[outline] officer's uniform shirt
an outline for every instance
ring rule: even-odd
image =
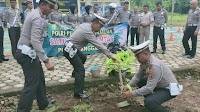
[[[86,11],[82,16],[82,18],[83,22],[87,22],[91,23],[92,22],[94,18],[92,13],[88,14]]]
[[[0,10],[0,27],[4,26],[3,25],[3,13],[1,9]]]
[[[140,20],[141,24],[147,24],[154,21],[153,15],[152,12],[148,11],[145,15],[144,11],[142,14],[141,12],[141,16]]]
[[[118,20],[117,21],[121,23],[125,23],[123,22],[127,23],[131,18],[131,11],[130,10],[126,10],[122,9],[118,11],[117,14]]]
[[[154,89],[164,88],[168,87],[170,83],[177,83],[177,81],[171,70],[162,62],[154,56],[152,54],[150,57],[149,63],[145,65],[140,65],[139,71],[138,71],[136,75],[134,75],[134,76],[129,83],[130,86],[136,86],[139,81],[144,77],[148,77],[146,85],[132,92],[133,96],[143,96],[152,93]]]
[[[133,27],[137,27],[139,24],[141,14],[139,13],[133,13],[131,17],[131,22],[130,20],[131,24],[130,26]]]
[[[55,12],[57,11],[52,11],[48,16],[49,23],[54,24],[55,24],[55,22],[61,23],[62,21],[62,12],[61,11]]]
[[[102,17],[103,16],[101,12],[94,13],[94,12],[91,14],[96,14],[97,15]],[[96,17],[93,15],[94,19]]]
[[[115,23],[117,20],[116,12],[111,13],[110,11],[107,11],[104,15],[103,17],[109,19],[109,22],[112,17],[113,17],[113,19],[111,21],[109,24],[115,24]],[[114,17],[112,16],[115,14],[115,16]]]
[[[25,20],[22,32],[21,33],[20,38],[18,44],[21,45],[26,45],[30,47],[34,47],[33,48],[36,52],[37,56],[43,61],[44,61],[49,58],[45,55],[45,50],[44,52],[42,45],[43,47],[44,35],[44,30],[45,22],[44,18],[41,17],[41,12],[40,8],[38,8],[32,11],[28,14],[26,19]],[[32,16],[33,15],[35,16]]]
[[[166,10],[165,9],[161,9],[161,11],[155,11],[154,14],[154,23],[158,25],[165,25],[163,24],[167,23],[168,19],[168,15]]]
[[[72,14],[71,10],[70,13],[69,11],[66,15],[66,17],[64,22],[69,25],[76,24],[78,24],[79,20],[78,19],[78,14],[76,13],[77,14]]]
[[[27,14],[32,11],[33,10],[31,10],[27,8],[24,12],[24,18],[26,18]]]
[[[10,26],[19,27],[21,23],[20,20],[21,20],[20,16],[20,12],[18,8],[12,9],[14,8],[9,7],[7,11],[6,12],[6,16],[7,24],[8,22]],[[17,16],[16,20],[14,24],[13,23],[15,19],[15,18],[16,14]]]
[[[190,12],[189,10],[187,21],[186,26],[187,28],[188,24],[197,24],[197,30],[199,30],[200,28],[200,9],[198,8],[195,10],[190,9]]]
[[[106,55],[109,57],[111,57],[113,54],[107,49],[106,48],[99,40],[98,41],[93,31],[91,23],[82,23],[84,24],[80,24],[78,28],[76,28],[70,37],[67,41],[68,43],[68,41],[72,42],[75,47],[80,50],[82,50],[80,49],[84,47],[89,43],[91,43],[100,50]]]

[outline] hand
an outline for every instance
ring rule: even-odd
[[[194,33],[195,36],[197,36],[199,32],[197,29]]]
[[[65,24],[62,20],[61,24],[64,25]]]
[[[59,23],[57,22],[54,23],[58,26],[59,26]]]
[[[48,20],[45,20],[45,24],[48,24]]]
[[[117,20],[115,23],[115,26],[119,25],[118,24]]]
[[[128,21],[127,24],[130,25],[130,21]]]
[[[131,91],[126,91],[128,92],[123,92],[122,95],[123,98],[129,98],[133,97],[132,93],[129,92]]]
[[[126,86],[122,86],[121,91],[121,95],[124,91],[125,93],[128,89],[128,87]]]
[[[143,27],[149,26],[146,24],[142,24]]]
[[[184,28],[183,33],[186,31],[186,28]]]
[[[51,71],[54,70],[54,66],[52,62],[51,64],[50,60],[47,64],[46,62],[45,65],[48,71],[49,70]]]
[[[120,61],[114,56],[111,57],[114,62],[120,63]]]
[[[108,27],[108,24],[106,22],[105,27]]]
[[[138,28],[137,32],[140,33],[140,29]]]
[[[72,24],[72,27],[75,28],[76,28],[76,24]]]

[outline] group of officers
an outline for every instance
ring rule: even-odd
[[[37,0],[38,6],[36,9],[32,10],[32,2],[28,0],[27,5],[28,8],[25,12],[25,20],[23,26],[22,32],[20,32],[20,24],[19,9],[15,8],[16,4],[16,0],[10,0],[11,6],[7,12],[8,28],[10,38],[12,46],[12,53],[14,57],[21,66],[23,70],[25,79],[24,89],[23,90],[19,102],[17,112],[29,112],[32,107],[33,100],[36,99],[40,110],[44,110],[49,104],[55,103],[55,99],[48,101],[46,95],[45,79],[43,69],[40,60],[43,61],[47,70],[54,70],[54,65],[46,55],[42,47],[44,39],[44,28],[46,23],[52,23],[57,25],[66,23],[72,25],[72,27],[76,28],[70,37],[66,42],[64,46],[64,55],[69,62],[73,66],[74,70],[72,74],[75,78],[74,89],[74,98],[89,98],[89,95],[84,94],[84,85],[85,71],[84,64],[87,58],[80,49],[87,45],[89,43],[91,43],[100,50],[108,57],[119,64],[120,62],[103,44],[96,39],[94,32],[98,32],[104,26],[111,26],[126,22],[134,33],[141,36],[138,39],[144,41],[144,38],[140,39],[142,34],[145,38],[145,43],[139,41],[137,46],[131,48],[141,65],[137,73],[128,84],[131,86],[137,86],[140,88],[135,90],[131,93],[126,86],[122,87],[122,96],[125,98],[130,98],[133,96],[144,96],[145,98],[144,102],[147,109],[153,112],[169,112],[170,110],[163,107],[161,104],[175,97],[180,94],[172,94],[174,90],[172,92],[169,85],[175,84],[177,88],[178,83],[171,70],[162,62],[151,54],[149,47],[149,37],[150,25],[153,21],[155,22],[154,29],[154,54],[156,51],[156,43],[157,37],[163,38],[161,44],[164,53],[165,52],[164,35],[164,31],[167,21],[167,12],[163,9],[161,2],[156,3],[157,11],[153,14],[147,10],[150,8],[146,5],[144,7],[144,12],[141,14],[138,13],[138,7],[134,6],[134,15],[128,9],[128,2],[125,2],[122,10],[115,12],[116,4],[112,3],[110,5],[110,11],[105,13],[103,17],[97,12],[90,15],[91,6],[86,6],[86,12],[82,17],[84,21],[89,21],[89,17],[93,17],[92,21],[82,23],[77,28],[77,6],[75,5],[70,6],[70,11],[67,15],[64,22],[62,22],[62,14],[58,11],[59,5],[53,0]],[[186,51],[185,55],[192,54],[194,50],[190,51],[188,44],[184,41],[190,38],[194,39],[198,33],[199,27],[200,26],[199,17],[198,1],[192,0],[191,3],[191,8],[184,33],[183,41]],[[5,61],[6,60],[2,52],[1,59]],[[44,19],[48,17],[48,21]],[[179,89],[175,89],[180,92]],[[98,9],[95,5],[96,9]],[[193,45],[193,49],[195,45]]]

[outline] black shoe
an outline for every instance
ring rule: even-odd
[[[82,98],[85,99],[89,98],[89,95],[87,95],[83,93],[78,93],[80,94],[74,93],[74,98],[78,99]]]
[[[39,107],[39,110],[44,110],[50,105],[55,103],[56,101],[57,100],[53,99],[52,100],[51,99],[46,107]]]
[[[196,56],[189,56],[186,58],[192,59]]]
[[[75,75],[75,71],[72,72],[72,76],[74,79]]]
[[[4,61],[0,59],[0,63],[2,63]]]
[[[156,50],[154,50],[150,53],[156,53]]]
[[[189,56],[189,54],[185,53],[183,54],[181,55],[183,56]]]
[[[162,54],[166,54],[164,53],[167,51],[163,50]]]
[[[2,62],[4,61],[8,61],[9,59],[4,58],[0,58],[0,62],[1,60],[0,64]]]

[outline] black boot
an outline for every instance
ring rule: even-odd
[[[79,94],[75,93],[74,94],[74,98],[78,99],[82,98],[85,99],[89,98],[89,95],[87,95],[83,93],[77,93]]]
[[[156,52],[155,48],[151,53],[156,53]]]

